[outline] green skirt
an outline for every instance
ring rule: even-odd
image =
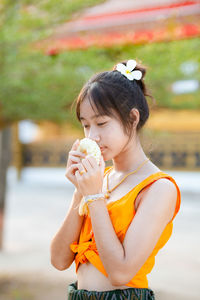
[[[83,289],[77,289],[77,281],[68,285],[68,298],[69,300],[73,300],[80,299],[80,300],[85,299],[89,299],[93,300],[97,299],[102,300],[102,299],[111,300],[121,300],[125,299],[130,300],[155,300],[155,296],[153,291],[151,289],[147,288],[134,288],[120,289],[105,291],[90,291]]]

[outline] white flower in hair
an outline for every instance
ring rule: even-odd
[[[134,60],[128,60],[127,65],[126,63],[126,67],[125,65],[121,63],[117,64],[116,69],[118,71],[123,75],[127,77],[130,80],[135,80],[133,79],[140,80],[142,77],[142,72],[139,70],[137,70],[133,71],[137,64],[138,63]]]

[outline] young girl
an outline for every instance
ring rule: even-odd
[[[77,116],[83,127],[85,136],[95,141],[100,147],[102,156],[99,166],[93,156],[84,154],[77,150],[79,139],[74,143],[69,154],[66,171],[66,177],[74,184],[75,188],[72,201],[63,224],[54,237],[51,244],[51,261],[54,267],[61,271],[70,267],[75,258],[77,281],[68,285],[68,299],[155,299],[154,293],[148,286],[147,276],[154,266],[156,253],[164,246],[172,234],[173,220],[179,210],[181,198],[180,190],[175,181],[170,175],[163,172],[146,156],[140,143],[139,134],[149,116],[149,108],[145,96],[149,96],[144,81],[146,68],[134,60],[130,60],[116,65],[113,70],[96,74],[85,84],[80,93],[76,103],[76,110]],[[79,205],[83,197],[87,204],[88,210],[88,215],[79,215]],[[113,165],[105,168],[105,161],[112,160]],[[91,201],[87,202],[88,197]]]

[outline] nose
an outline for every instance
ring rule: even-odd
[[[88,135],[88,139],[89,138],[93,140],[98,143],[100,141],[100,137],[98,133],[95,129],[91,129],[91,127]]]

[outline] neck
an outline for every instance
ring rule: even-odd
[[[143,150],[138,136],[135,136],[126,146],[122,152],[117,156],[113,158],[113,171],[121,173],[125,173],[133,171],[146,160],[148,159]]]

